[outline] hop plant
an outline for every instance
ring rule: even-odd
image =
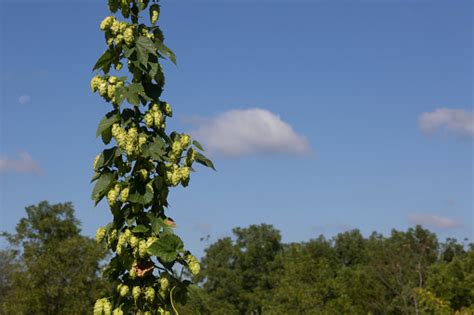
[[[104,198],[108,201],[113,217],[113,221],[97,230],[96,239],[99,243],[106,239],[105,245],[114,254],[104,274],[112,283],[120,283],[110,296],[98,300],[94,306],[94,315],[135,313],[171,314],[168,310],[175,310],[173,302],[179,302],[186,294],[187,288],[191,282],[178,275],[177,268],[187,268],[195,276],[200,268],[197,259],[184,249],[184,243],[174,232],[175,223],[167,218],[169,189],[180,184],[188,186],[194,161],[214,169],[213,163],[203,155],[201,145],[188,135],[166,130],[167,120],[173,116],[172,106],[161,98],[165,80],[161,61],[164,57],[175,63],[175,55],[164,43],[164,36],[158,24],[161,9],[156,0],[108,0],[108,8],[112,13],[101,21],[99,27],[105,38],[106,50],[94,66],[95,73],[91,79],[90,86],[93,93],[98,93],[111,107],[100,122],[96,133],[107,146],[95,159],[93,164],[95,185],[91,196],[97,205]],[[121,72],[130,71],[124,77],[111,73],[112,67]],[[148,11],[150,26],[140,20]]]

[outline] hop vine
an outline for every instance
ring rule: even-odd
[[[91,196],[96,205],[105,198],[109,204],[114,220],[96,231],[96,241],[103,244],[114,254],[104,273],[116,288],[112,295],[97,299],[93,311],[94,315],[145,314],[177,314],[175,303],[185,303],[190,279],[182,276],[184,268],[191,279],[200,273],[200,265],[195,256],[185,249],[182,240],[174,233],[175,223],[165,212],[168,207],[168,196],[171,188],[180,185],[187,187],[195,162],[214,169],[213,163],[203,155],[203,146],[186,134],[166,131],[166,122],[173,114],[171,105],[160,98],[165,82],[161,60],[167,59],[176,64],[176,56],[164,43],[164,36],[158,25],[160,14],[160,6],[157,1],[145,0],[108,0],[108,7],[112,14],[104,18],[98,28],[103,32],[107,48],[92,69],[97,72],[90,82],[91,91],[96,93],[112,106],[112,110],[107,113],[99,123],[97,134],[107,147],[93,161],[94,175],[91,182],[96,182]],[[128,69],[126,76],[120,74]]]

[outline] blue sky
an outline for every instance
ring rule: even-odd
[[[218,172],[200,168],[187,189],[177,189],[172,193],[169,214],[179,225],[178,231],[189,248],[200,255],[206,244],[198,240],[209,233],[212,240],[229,234],[233,227],[266,222],[281,230],[284,241],[302,241],[324,234],[330,236],[350,228],[358,228],[366,235],[375,230],[384,233],[423,223],[442,237],[473,238],[473,148],[472,1],[229,1],[162,1],[161,24],[167,43],[178,56],[178,67],[165,65],[167,83],[163,97],[173,105],[175,114],[171,128],[193,133],[209,147]],[[1,3],[1,53],[0,229],[10,231],[24,214],[24,207],[45,200],[53,202],[73,201],[85,234],[92,235],[112,218],[105,202],[94,209],[90,196],[91,161],[104,146],[95,137],[96,124],[110,107],[88,89],[92,66],[106,47],[98,25],[107,14],[105,1],[7,1]]]

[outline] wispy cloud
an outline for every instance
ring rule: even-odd
[[[6,157],[0,157],[0,173],[12,172],[19,173],[29,173],[39,175],[43,173],[41,168],[36,161],[33,160],[31,156],[27,153],[20,153],[17,158],[13,159]]]
[[[212,226],[208,223],[198,223],[195,225],[195,229],[202,234],[209,234],[212,228]]]
[[[304,155],[310,153],[311,149],[309,144],[305,137],[296,133],[293,129],[291,125],[284,121],[277,115],[267,110],[259,108],[253,108],[249,109],[238,109],[227,111],[209,119],[195,119],[194,122],[198,127],[192,132],[193,136],[204,144],[209,151],[228,157],[235,157],[246,156],[265,153],[295,155]]]
[[[24,105],[30,102],[31,101],[31,97],[30,96],[25,94],[26,95],[21,95],[19,98],[19,103],[23,105]]]
[[[429,226],[442,229],[446,229],[462,227],[462,223],[454,219],[434,214],[426,213],[414,213],[409,215],[408,220],[410,224],[416,224]]]
[[[461,109],[438,108],[432,112],[426,112],[421,114],[418,121],[419,127],[424,134],[433,134],[440,130],[444,130],[448,132],[454,133],[470,137],[474,137],[474,113]]]

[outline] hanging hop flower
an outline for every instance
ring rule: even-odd
[[[124,311],[123,313],[122,309],[118,308],[115,308],[112,314],[113,315],[124,315]]]
[[[129,194],[129,187],[124,187],[126,188],[122,189],[120,196],[120,198],[122,202],[126,202],[128,198]]]
[[[132,295],[135,301],[136,302],[139,298],[141,294],[141,290],[139,286],[134,286],[132,290]]]
[[[162,103],[163,111],[164,112],[166,116],[171,117],[172,117],[172,109],[170,104],[166,102],[164,102]]]
[[[129,288],[128,286],[123,284],[119,284],[117,287],[117,291],[121,297],[125,297],[129,292]]]
[[[129,242],[128,240],[130,247],[131,245],[131,248],[135,249],[138,245],[139,244],[139,240],[136,236],[132,235],[131,237],[130,235]]]
[[[132,27],[127,27],[129,28],[126,28],[123,34],[123,37],[126,45],[129,46],[134,42],[134,38],[133,29]]]
[[[112,311],[112,305],[110,301],[107,300],[109,299],[104,299],[103,305],[103,309],[104,315],[111,315]]]
[[[100,30],[104,31],[110,28],[116,20],[115,19],[113,16],[106,16],[108,17],[104,18],[100,25]]]
[[[153,25],[156,25],[157,22],[159,17],[160,11],[160,7],[158,4],[155,4],[151,5],[149,10],[150,14],[150,20]]]
[[[106,229],[103,227],[101,227],[97,229],[96,234],[96,241],[97,243],[101,243],[104,239],[106,234]]]
[[[191,141],[191,139],[189,135],[185,134],[183,134],[180,138],[180,143],[182,148],[185,149],[190,145]]]
[[[147,249],[148,251],[147,242],[144,240],[140,240],[138,244],[138,253],[140,258],[144,258],[147,257]]]
[[[200,269],[200,265],[196,257],[190,254],[188,254],[185,256],[185,260],[188,265],[188,268],[190,271],[194,276],[198,274],[199,274]]]
[[[108,191],[107,198],[110,206],[113,207],[116,203],[118,197],[120,193],[120,187],[117,183],[114,188]]]
[[[93,313],[93,315],[102,315],[103,313],[103,299],[97,299],[95,303]]]
[[[149,303],[153,303],[155,296],[155,290],[151,287],[147,287],[145,290],[145,298]]]

